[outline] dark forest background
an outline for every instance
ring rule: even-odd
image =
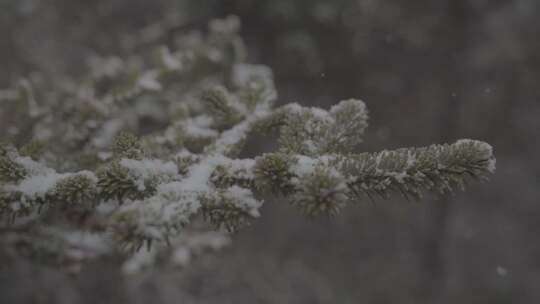
[[[232,247],[214,255],[202,257],[183,270],[158,269],[135,277],[122,277],[113,260],[88,264],[77,277],[49,268],[38,267],[22,260],[0,266],[0,303],[540,303],[540,2],[536,0],[439,0],[435,1],[315,0],[183,0],[0,0],[0,87],[5,87],[18,78],[38,69],[47,75],[77,75],[85,71],[85,61],[90,55],[129,54],[146,45],[131,45],[130,38],[136,33],[148,36],[148,45],[165,42],[176,34],[195,29],[204,29],[210,19],[233,14],[240,17],[251,61],[273,67],[281,103],[291,102],[326,107],[351,96],[365,100],[372,116],[364,147],[366,151],[449,142],[465,137],[487,141],[495,147],[498,171],[488,183],[470,185],[468,191],[448,197],[431,196],[418,203],[399,198],[358,205],[335,219],[308,220],[280,201],[267,201],[261,219],[235,237]],[[152,26],[173,18],[176,24],[160,36],[152,36]],[[272,145],[251,144],[252,154],[270,150]]]

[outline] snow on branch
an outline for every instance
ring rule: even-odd
[[[89,76],[59,87],[48,83],[43,79],[29,79],[19,83],[5,98],[23,101],[19,110],[26,114],[19,127],[32,130],[32,141],[18,149],[9,144],[0,144],[0,216],[5,219],[4,240],[16,249],[20,244],[37,251],[42,250],[79,261],[102,254],[125,252],[125,270],[130,273],[156,261],[161,252],[169,252],[169,258],[184,261],[192,255],[186,244],[197,244],[194,248],[204,247],[193,234],[205,227],[200,235],[219,234],[219,244],[227,243],[227,233],[238,231],[260,216],[263,199],[273,195],[286,200],[309,216],[334,216],[349,205],[379,197],[385,199],[395,194],[419,200],[426,191],[445,193],[464,186],[472,179],[484,180],[496,170],[492,146],[481,141],[461,140],[455,143],[372,153],[358,153],[368,122],[368,111],[365,103],[356,99],[343,100],[327,110],[293,103],[274,108],[277,97],[272,72],[268,67],[245,63],[238,32],[239,24],[235,17],[211,22],[207,37],[188,35],[175,46],[157,47],[158,60],[146,60],[145,56],[122,59],[115,57],[89,60],[91,67]],[[246,159],[238,158],[249,136],[267,136],[273,129],[278,131],[278,151]],[[149,248],[146,254],[140,253],[144,244]]]

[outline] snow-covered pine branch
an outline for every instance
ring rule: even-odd
[[[348,205],[378,197],[387,198],[393,193],[419,199],[426,190],[445,193],[465,186],[470,179],[484,179],[496,169],[492,148],[485,142],[463,139],[455,143],[372,153],[357,153],[368,121],[368,113],[365,103],[355,99],[344,100],[327,110],[302,106],[295,103],[274,107],[277,95],[269,67],[245,63],[236,17],[229,18],[211,23],[207,37],[192,33],[181,39],[176,48],[160,46],[149,54],[127,58],[93,58],[88,78],[56,85],[38,77],[18,82],[7,97],[19,104],[18,110],[24,118],[14,134],[23,134],[0,146],[0,214],[5,220],[2,240],[9,248],[37,251],[44,250],[63,261],[76,260],[117,252],[137,252],[144,244],[151,248],[147,255],[136,253],[124,266],[130,273],[155,260],[155,256],[179,245],[187,256],[185,244],[202,244],[196,241],[186,241],[186,236],[203,235],[237,231],[261,215],[262,198],[277,194],[309,216],[336,215]],[[238,159],[249,136],[271,134],[270,130],[278,130],[279,150],[248,159]],[[224,236],[215,238],[222,244],[227,243]],[[17,148],[28,137],[32,138],[23,147]]]

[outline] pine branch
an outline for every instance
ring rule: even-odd
[[[463,189],[471,179],[482,180],[495,171],[495,161],[491,146],[483,142],[470,140],[461,140],[451,145],[434,145],[423,148],[410,148],[374,153],[352,154],[332,154],[314,158],[301,155],[278,153],[265,154],[256,160],[254,183],[260,187],[272,191],[281,191],[282,195],[288,196],[294,205],[300,206],[303,211],[311,215],[322,213],[333,215],[343,207],[345,202],[352,202],[379,197],[386,199],[395,193],[408,197],[420,199],[425,191],[434,191],[446,194],[456,188]]]
[[[49,85],[42,79],[31,79],[19,83],[10,98],[21,100],[19,111],[26,114],[19,127],[32,130],[33,140],[19,150],[8,144],[0,145],[0,217],[6,218],[7,231],[25,247],[62,256],[81,243],[70,242],[73,233],[99,239],[93,243],[108,246],[108,250],[89,250],[106,254],[122,249],[132,253],[145,246],[165,250],[163,245],[174,244],[202,221],[208,230],[236,232],[259,216],[263,197],[278,195],[309,216],[334,216],[350,204],[379,197],[386,199],[395,194],[418,199],[427,191],[446,194],[457,188],[463,189],[470,180],[483,180],[496,169],[492,147],[482,141],[462,140],[455,143],[372,153],[358,153],[368,121],[368,112],[364,102],[354,99],[344,100],[327,110],[290,104],[275,108],[276,92],[271,70],[267,67],[242,63],[243,56],[238,34],[238,20],[229,18],[212,23],[205,39],[197,39],[173,49],[157,47],[158,62],[146,62],[143,57],[134,56],[133,60],[114,58],[94,60],[90,76],[80,81],[69,81],[61,88]],[[249,159],[238,159],[248,137],[279,130],[277,151]],[[155,130],[143,130],[143,122],[150,118],[157,126]],[[48,237],[52,246],[43,249]]]

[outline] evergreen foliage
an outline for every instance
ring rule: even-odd
[[[461,140],[456,143],[373,153],[357,153],[368,119],[366,104],[356,99],[343,100],[328,110],[291,104],[274,108],[277,97],[270,68],[245,63],[243,45],[238,35],[239,23],[235,17],[211,22],[206,38],[197,32],[187,34],[173,47],[160,47],[145,54],[125,58],[93,58],[90,76],[58,85],[36,75],[15,84],[11,100],[25,116],[8,140],[14,143],[29,142],[19,149],[7,144],[0,147],[0,214],[7,220],[2,229],[2,242],[19,252],[44,253],[66,263],[125,250],[128,270],[137,270],[141,247],[147,244],[153,260],[156,250],[166,251],[183,242],[178,242],[206,222],[210,224],[201,235],[207,235],[208,230],[236,232],[257,217],[265,196],[278,194],[308,216],[334,216],[351,204],[380,197],[388,198],[395,193],[418,200],[427,191],[446,193],[465,186],[470,179],[485,179],[496,168],[492,149],[487,143],[471,140]],[[250,134],[271,134],[272,130],[279,130],[279,150],[251,159],[238,158]]]

